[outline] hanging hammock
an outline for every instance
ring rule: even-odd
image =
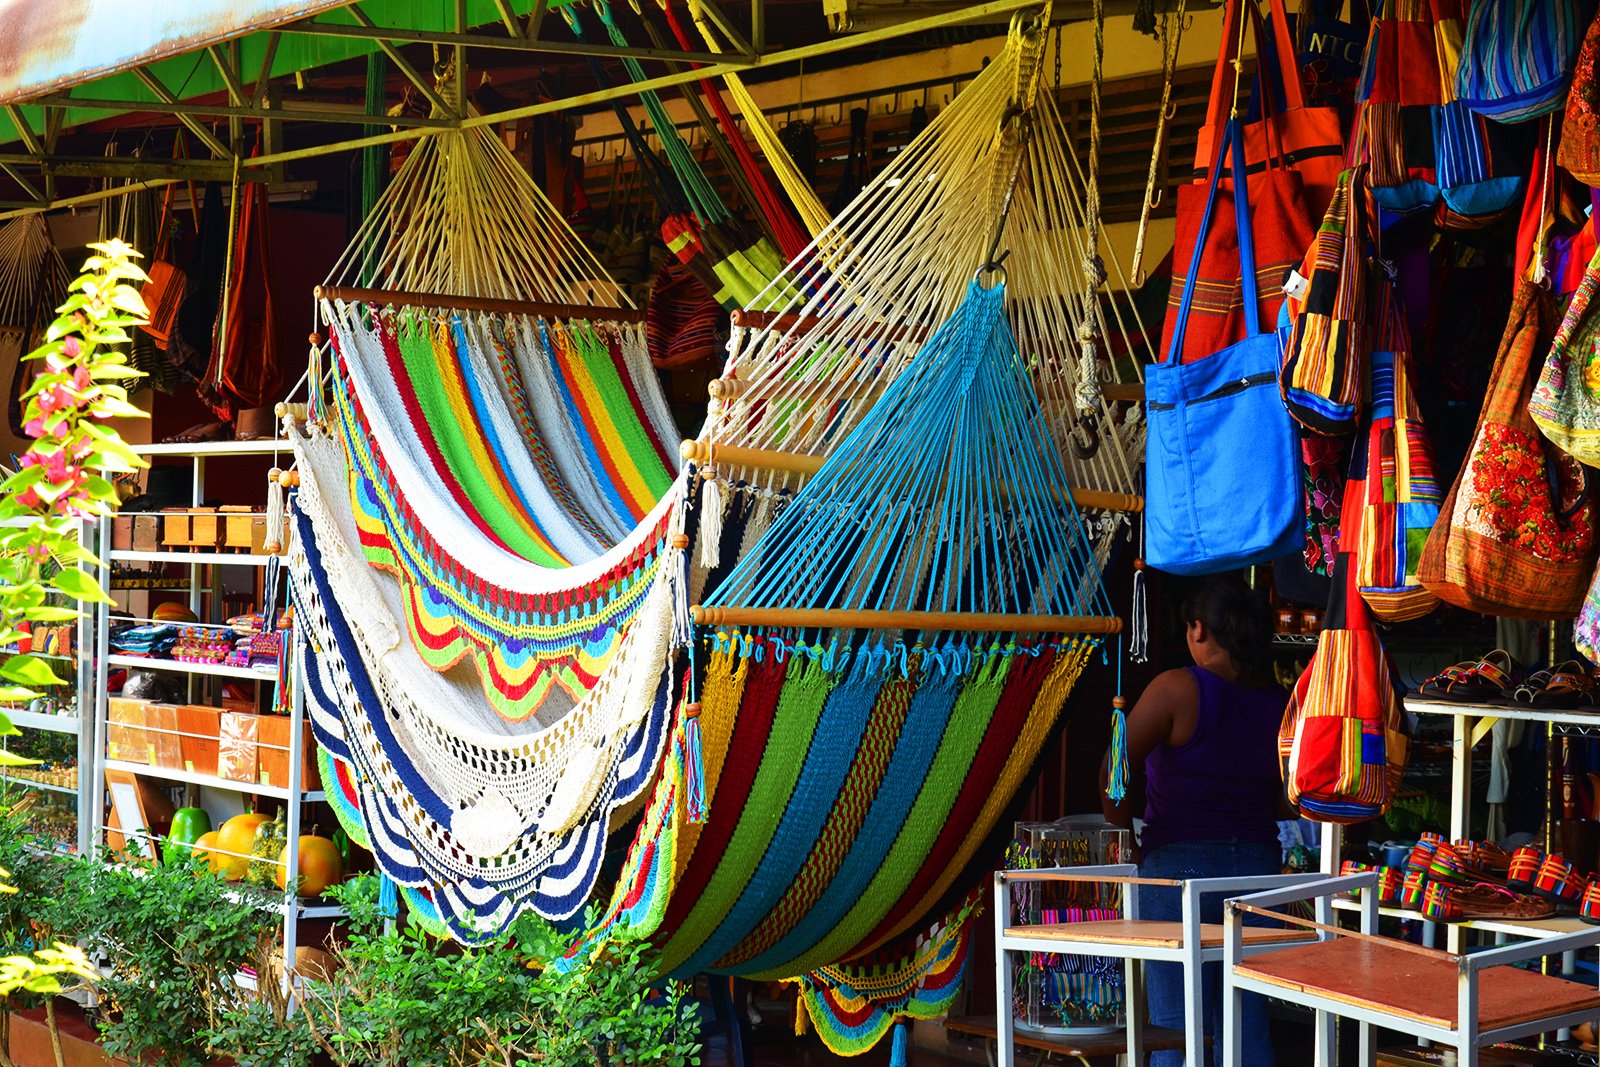
[[[423,141],[367,222],[331,282],[376,263],[375,292],[325,287],[321,306],[332,340],[328,369],[314,368],[310,423],[290,425],[301,475],[292,559],[310,706],[335,808],[411,901],[462,940],[493,939],[522,908],[567,918],[593,894],[605,833],[642,809],[642,824],[597,939],[652,935],[667,969],[802,978],[809,1013],[836,1047],[865,1047],[898,1017],[936,1011],[960,976],[974,871],[993,861],[983,846],[1027,773],[1095,646],[1116,630],[1098,568],[1127,523],[1144,428],[1116,385],[1138,374],[1104,357],[1108,306],[1100,299],[1093,200],[1050,99],[1035,93],[1043,34],[1018,22],[1004,50],[789,268],[739,323],[704,432],[681,449],[692,462],[673,476],[661,400],[628,310],[595,306],[619,294],[492,135],[451,132]],[[1009,283],[972,286],[973,268],[994,261],[1003,231]]]

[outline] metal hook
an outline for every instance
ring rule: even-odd
[[[1092,459],[1097,453],[1101,443],[1100,433],[1091,419],[1079,417],[1070,436],[1070,443],[1075,456],[1079,459],[1085,461]],[[1085,441],[1081,435],[1086,435]]]
[[[845,103],[840,101],[838,114],[834,120],[833,125],[840,126],[844,124],[846,110]]]
[[[897,90],[893,95],[892,100],[892,104],[886,104],[884,110],[884,114],[889,115],[897,113],[899,109],[901,93]]]

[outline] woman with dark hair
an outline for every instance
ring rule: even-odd
[[[1291,814],[1284,797],[1276,740],[1288,694],[1272,680],[1269,662],[1270,630],[1267,604],[1237,575],[1218,575],[1199,580],[1182,603],[1182,616],[1193,666],[1164,672],[1153,679],[1127,717],[1129,764],[1143,763],[1147,777],[1140,871],[1145,878],[1176,879],[1273,874],[1282,868],[1276,821]],[[1181,1030],[1185,995],[1180,964],[1152,964],[1147,967],[1151,1023]],[[1245,1064],[1272,1067],[1273,1057],[1263,999],[1248,994],[1241,1029]],[[1213,1037],[1213,1057],[1220,1065],[1221,964],[1206,965],[1203,985],[1205,1031]],[[1181,895],[1177,888],[1145,886],[1139,894],[1143,919],[1181,919]],[[1132,827],[1132,803],[1114,804],[1102,793],[1106,816],[1119,826]],[[1221,923],[1222,897],[1205,897],[1203,922]],[[1161,1051],[1151,1058],[1152,1067],[1178,1067],[1182,1053]]]

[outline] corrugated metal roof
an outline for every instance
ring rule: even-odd
[[[68,4],[57,0],[0,0],[0,104],[15,102],[125,70],[348,4],[349,0],[77,0]]]

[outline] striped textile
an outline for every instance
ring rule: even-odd
[[[1432,448],[1410,381],[1410,346],[1401,314],[1386,284],[1383,314],[1388,323],[1384,347],[1373,353],[1371,376],[1372,407],[1365,448],[1357,450],[1341,514],[1340,544],[1351,553],[1358,586],[1372,613],[1385,622],[1408,621],[1428,614],[1438,605],[1438,597],[1419,582],[1417,572],[1424,545],[1439,515],[1443,495],[1435,469]]]
[[[1367,168],[1363,165],[1342,172],[1310,254],[1309,285],[1300,314],[1294,320],[1279,381],[1285,405],[1297,422],[1317,434],[1340,435],[1353,431],[1360,413],[1369,348],[1368,329],[1368,241]]]
[[[1327,621],[1311,663],[1296,684],[1280,732],[1279,747],[1288,797],[1305,816],[1326,822],[1355,823],[1383,815],[1396,794],[1407,757],[1407,739],[1402,731],[1399,698],[1393,687],[1391,666],[1360,595],[1354,590],[1349,558],[1342,553],[1335,565],[1334,590]]]
[[[1464,38],[1464,47],[1455,80],[1457,98],[1473,111],[1501,122],[1525,122],[1564,106],[1568,82],[1585,31],[1595,11],[1592,0],[1473,0]]]

